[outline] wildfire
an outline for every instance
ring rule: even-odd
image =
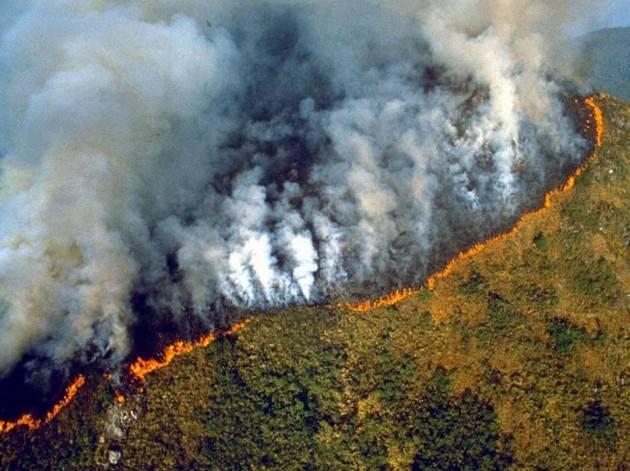
[[[575,181],[598,156],[595,151],[583,165],[579,167],[563,186],[546,194],[543,207],[527,214],[523,215],[511,230],[478,244],[459,254],[446,264],[442,270],[432,275],[426,282],[426,287],[430,290],[434,289],[438,280],[445,278],[462,262],[481,252],[492,244],[516,234],[523,225],[525,220],[550,208],[553,200],[557,196],[568,191],[574,187]],[[138,380],[143,381],[147,375],[170,364],[175,357],[191,352],[196,348],[206,347],[217,339],[221,335],[216,332],[212,332],[193,342],[178,341],[164,348],[159,358],[153,359],[138,358],[129,368],[131,375]],[[17,427],[24,426],[31,430],[37,429],[53,420],[72,400],[80,389],[86,383],[84,375],[80,375],[67,388],[63,398],[41,419],[35,418],[30,414],[26,414],[13,422],[0,420],[0,435],[9,432]],[[404,288],[393,292],[376,300],[369,300],[357,303],[348,303],[344,305],[352,311],[363,313],[376,309],[391,306],[420,292],[420,288]],[[594,122],[595,128],[595,148],[602,147],[604,128],[603,113],[594,96],[586,99],[584,103],[591,109],[592,116],[585,124],[584,131],[589,132]],[[252,319],[248,319],[240,323],[233,325],[224,335],[232,335],[246,326]],[[116,400],[120,405],[126,400],[122,393],[116,391]],[[600,100],[605,98],[605,94],[598,94]]]
[[[0,434],[4,434],[9,432],[15,428],[21,426],[25,426],[30,429],[33,430],[40,428],[41,426],[50,422],[60,413],[62,409],[70,403],[80,389],[85,383],[85,378],[83,375],[79,375],[67,388],[63,398],[41,419],[34,418],[31,414],[25,414],[17,420],[13,422],[0,420]]]
[[[139,358],[128,368],[133,377],[141,381],[152,372],[168,365],[177,356],[190,352],[195,348],[206,347],[222,335],[214,331],[193,342],[178,341],[164,348],[159,359],[147,359]],[[53,420],[72,400],[80,389],[85,383],[84,375],[79,375],[72,384],[68,386],[62,399],[40,420],[27,413],[15,421],[0,421],[0,435],[5,434],[20,426],[24,426],[31,430],[37,429]],[[246,326],[252,319],[248,319],[232,326],[224,335],[232,335]],[[115,391],[115,399],[118,404],[123,404],[126,398],[121,392]],[[105,374],[105,379],[111,380],[112,374]]]
[[[164,367],[171,363],[174,358],[183,354],[191,352],[196,348],[208,346],[218,338],[220,334],[212,332],[193,342],[178,341],[164,348],[159,358],[151,359],[147,359],[139,358],[129,367],[129,371],[134,378],[143,381],[146,376],[154,371]],[[232,335],[246,326],[252,319],[248,319],[240,323],[233,325],[224,335]]]
[[[552,190],[546,194],[543,207],[523,215],[511,230],[474,245],[470,248],[460,253],[448,262],[442,270],[429,277],[426,282],[426,287],[430,290],[434,289],[438,280],[448,277],[453,270],[460,264],[481,252],[491,245],[514,235],[519,232],[526,220],[549,209],[557,196],[567,192],[574,187],[576,178],[584,172],[597,158],[597,152],[594,153],[570,176],[562,187]],[[348,303],[344,305],[353,312],[365,313],[375,309],[391,306],[418,293],[421,289],[407,288],[405,289],[397,290],[381,298],[374,300],[369,300],[357,303]],[[603,114],[593,95],[583,102],[591,109],[591,116],[586,122],[583,132],[588,133],[594,121],[595,127],[595,147],[598,148],[602,146],[604,130],[604,123]],[[601,100],[605,99],[606,95],[600,92],[597,97]]]

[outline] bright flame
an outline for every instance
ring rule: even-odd
[[[514,235],[519,232],[526,220],[547,210],[551,207],[554,198],[574,188],[576,178],[580,175],[599,157],[594,153],[571,175],[562,187],[552,190],[546,194],[543,207],[523,215],[509,231],[491,238],[481,243],[476,244],[467,250],[460,253],[448,262],[442,270],[429,277],[426,282],[426,287],[430,290],[434,289],[438,280],[448,277],[459,264],[481,252],[491,245]],[[365,313],[375,309],[391,306],[420,292],[420,289],[406,288],[394,292],[376,300],[369,300],[357,303],[348,303],[344,305],[353,312]],[[594,96],[590,96],[584,102],[591,110],[591,117],[586,121],[584,132],[589,132],[593,121],[595,125],[595,147],[600,148],[603,142],[604,126],[603,113]],[[601,100],[607,98],[603,92],[596,96]]]
[[[164,348],[159,358],[153,359],[148,359],[138,358],[134,363],[130,365],[129,370],[133,377],[141,381],[149,374],[170,364],[175,357],[188,353],[199,347],[206,347],[218,338],[220,334],[212,332],[193,342],[178,341]],[[248,319],[240,323],[234,325],[224,334],[232,335],[246,326],[252,319]]]
[[[585,104],[590,107],[592,112],[592,116],[595,122],[595,146],[598,148],[602,146],[603,140],[604,128],[605,130],[604,122],[603,113],[600,106],[596,103],[594,95],[585,100]],[[604,93],[600,93],[597,95],[600,100],[604,100],[608,96]]]
[[[354,304],[350,303],[346,303],[345,306],[352,311],[364,313],[375,309],[393,306],[399,302],[420,292],[420,289],[404,288],[395,291],[376,300],[367,300]]]
[[[4,434],[9,432],[15,428],[21,426],[25,426],[32,430],[38,429],[43,425],[52,421],[61,411],[65,407],[70,403],[80,389],[85,383],[85,378],[83,375],[79,375],[67,388],[63,398],[45,415],[43,419],[36,419],[30,414],[25,414],[17,420],[13,422],[0,420],[0,434]]]

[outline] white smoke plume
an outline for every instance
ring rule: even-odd
[[[116,365],[130,349],[130,328],[152,312],[168,313],[175,321],[194,314],[211,326],[221,321],[230,308],[262,309],[377,293],[384,289],[420,282],[445,256],[510,224],[522,210],[539,201],[547,187],[584,156],[586,147],[563,110],[560,73],[551,66],[558,51],[553,47],[575,17],[584,17],[587,2],[527,0],[310,1],[208,0],[3,0],[0,13],[0,374],[10,372],[27,354],[60,367],[77,359],[107,358]],[[146,310],[134,309],[133,298],[142,296]]]

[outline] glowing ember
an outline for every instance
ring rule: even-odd
[[[118,404],[122,404],[125,402],[125,398],[123,394],[121,392],[117,391],[115,393],[115,399]]]
[[[584,172],[590,164],[598,158],[595,151],[568,179],[562,187],[552,190],[546,194],[543,207],[523,215],[517,222],[512,229],[507,232],[494,237],[481,243],[476,244],[467,250],[460,253],[448,262],[444,268],[427,279],[426,286],[429,290],[433,290],[438,280],[448,277],[453,270],[462,262],[476,255],[491,245],[514,235],[519,231],[527,219],[548,210],[551,206],[553,199],[559,195],[567,192],[574,187],[576,178]],[[376,300],[369,300],[353,304],[349,303],[345,305],[350,311],[364,313],[379,308],[391,306],[418,293],[420,289],[406,288],[408,289],[397,290],[390,294]],[[592,116],[586,122],[584,129],[585,134],[589,132],[594,120],[595,128],[595,147],[598,148],[602,146],[604,130],[604,124],[603,113],[594,96],[587,98],[584,102],[591,110]],[[606,95],[601,93],[597,96],[601,100],[605,99]]]
[[[212,332],[193,342],[178,341],[164,348],[159,359],[148,359],[138,358],[134,363],[130,365],[129,370],[133,377],[142,381],[146,376],[154,371],[164,367],[171,363],[174,358],[183,354],[191,352],[194,348],[207,346],[216,340],[220,335],[216,333]],[[249,319],[234,325],[224,334],[232,335],[246,326],[252,320]]]
[[[32,430],[40,428],[41,426],[50,422],[59,414],[64,407],[68,405],[75,396],[79,390],[85,383],[85,378],[83,375],[79,375],[70,386],[66,389],[64,397],[45,415],[43,419],[36,419],[30,414],[25,414],[17,420],[13,422],[5,421],[0,420],[0,434],[8,433],[15,428],[20,426],[24,426]]]

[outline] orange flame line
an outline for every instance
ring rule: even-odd
[[[51,422],[61,411],[65,407],[70,403],[80,389],[85,383],[85,378],[83,375],[79,375],[66,389],[64,396],[58,403],[54,405],[52,409],[41,419],[34,418],[31,414],[26,414],[13,422],[0,420],[0,435],[7,433],[19,426],[26,426],[29,430],[34,430],[39,428],[43,425]]]
[[[438,280],[448,277],[458,265],[483,251],[489,246],[514,235],[520,231],[526,220],[551,208],[553,199],[560,195],[569,191],[574,187],[576,178],[582,174],[597,158],[597,152],[594,153],[570,176],[562,187],[552,190],[545,195],[544,205],[538,209],[524,214],[510,230],[475,245],[457,255],[447,263],[445,267],[428,278],[425,285],[431,292],[435,288]],[[421,288],[407,288],[398,290],[375,300],[369,300],[356,303],[341,304],[353,312],[365,313],[378,308],[389,307],[420,292]],[[593,95],[583,102],[591,109],[592,117],[595,123],[595,147],[600,148],[603,142],[604,126],[603,114]],[[587,119],[584,131],[589,132],[591,119]],[[597,96],[601,100],[605,99],[606,95],[601,93]]]
[[[396,290],[380,298],[373,300],[367,300],[356,303],[348,303],[337,305],[340,306],[344,306],[354,312],[365,313],[379,308],[390,307],[406,299],[419,293],[421,289],[411,288],[405,288]]]
[[[170,345],[166,346],[158,358],[148,359],[138,358],[134,363],[129,366],[129,371],[134,378],[143,381],[147,375],[170,364],[176,357],[193,351],[195,348],[207,346],[216,340],[220,335],[216,332],[212,332],[193,342],[178,341]],[[233,325],[224,335],[232,335],[243,328],[251,322],[251,318],[244,321]]]

